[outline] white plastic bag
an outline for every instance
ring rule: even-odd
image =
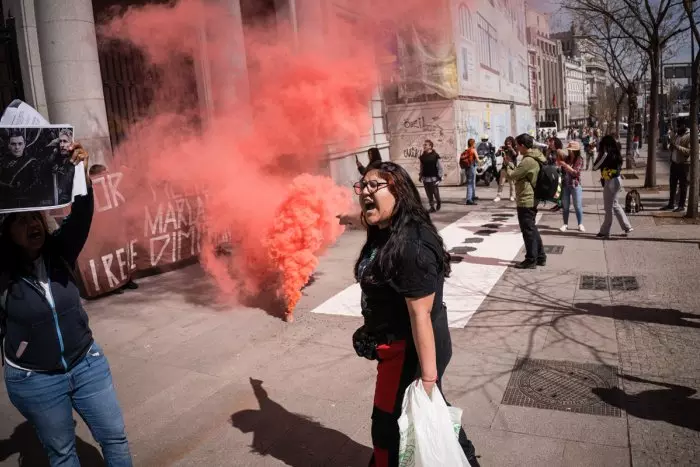
[[[399,462],[399,467],[471,467],[458,441],[458,436],[461,425],[462,410],[454,407],[448,407],[437,386],[433,386],[432,395],[428,396],[421,381],[417,380],[408,387],[404,395],[401,415],[398,421],[400,433]]]

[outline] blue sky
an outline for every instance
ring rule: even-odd
[[[552,22],[551,26],[552,32],[556,32],[568,29],[570,26],[570,20],[567,14],[561,10],[561,1],[553,0],[528,0],[528,5],[539,11],[553,14]],[[690,33],[688,33],[687,38],[679,49],[675,57],[671,58],[669,62],[689,62],[691,58]],[[696,42],[695,47],[695,52],[698,53],[698,45]]]

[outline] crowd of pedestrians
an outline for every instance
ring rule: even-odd
[[[622,158],[619,142],[611,135],[600,137],[600,130],[596,128],[583,128],[579,130],[572,128],[567,131],[568,140],[566,146],[556,134],[522,134],[517,137],[508,136],[497,150],[490,142],[487,135],[482,136],[479,145],[475,138],[470,138],[466,147],[459,157],[460,176],[466,183],[464,203],[469,207],[477,204],[476,188],[478,168],[483,174],[483,165],[492,166],[493,178],[498,181],[497,194],[493,201],[499,203],[508,188],[507,199],[515,202],[526,252],[524,261],[516,265],[517,268],[534,268],[547,263],[536,221],[538,210],[543,204],[553,203],[552,211],[562,211],[561,232],[567,232],[573,229],[585,234],[584,217],[584,180],[582,176],[585,171],[600,171],[600,183],[603,190],[603,205],[606,216],[596,237],[607,238],[610,234],[613,216],[617,219],[624,233],[629,234],[633,229],[618,199],[623,189],[621,178]],[[419,182],[423,183],[429,205],[428,213],[438,212],[441,207],[439,186],[444,176],[441,156],[435,152],[433,142],[426,139],[419,161]],[[559,196],[551,199],[538,199],[534,192],[540,171],[546,165],[557,167],[560,178]],[[686,190],[683,174],[687,168],[682,149],[677,149],[674,153],[671,185],[673,191],[678,184],[682,195]],[[378,154],[370,154],[370,164],[381,159]],[[576,223],[570,227],[571,210],[575,216]],[[363,175],[366,169],[358,161],[358,167]],[[664,209],[674,209],[673,201]],[[677,147],[682,147],[682,141],[678,138]],[[496,154],[500,162],[496,167]]]

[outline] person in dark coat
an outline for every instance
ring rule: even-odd
[[[439,184],[443,179],[444,174],[439,154],[434,149],[434,143],[430,140],[425,140],[423,147],[424,151],[420,158],[420,164],[419,181],[424,184],[424,188],[430,205],[430,214],[440,210],[441,206],[441,201],[439,189]]]
[[[0,330],[5,384],[10,401],[34,428],[47,453],[52,466],[78,465],[73,408],[84,419],[101,448],[107,465],[114,467],[132,467],[132,462],[121,409],[117,399],[108,362],[101,347],[94,341],[87,314],[83,308],[74,273],[76,262],[90,231],[94,207],[93,189],[89,186],[87,195],[75,197],[70,213],[55,232],[49,233],[45,219],[40,211],[12,213],[3,220],[0,238]],[[87,154],[79,144],[70,147],[72,164],[83,162],[87,168]]]

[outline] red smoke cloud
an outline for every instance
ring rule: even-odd
[[[116,150],[118,162],[132,169],[132,197],[138,197],[138,188],[165,183],[184,191],[203,186],[207,194],[205,221],[208,231],[203,239],[201,263],[225,295],[256,295],[272,281],[279,281],[278,293],[291,314],[301,295],[300,291],[318,263],[318,256],[343,233],[334,216],[349,209],[350,189],[337,187],[329,178],[305,174],[318,174],[325,161],[325,143],[336,143],[340,149],[356,147],[371,127],[368,105],[379,81],[375,58],[375,38],[381,36],[377,25],[387,20],[412,21],[417,19],[426,24],[435,23],[439,6],[425,0],[387,0],[379,10],[359,12],[366,15],[353,31],[328,25],[332,33],[310,30],[299,31],[304,43],[296,48],[290,29],[262,25],[246,27],[245,38],[249,75],[237,73],[233,45],[242,38],[236,33],[230,11],[220,4],[198,0],[181,0],[174,5],[151,5],[130,8],[117,14],[99,28],[101,38],[128,41],[142,52],[148,64],[159,70],[148,115],[129,130],[126,141]],[[210,115],[202,115],[190,71],[191,63],[203,64],[209,85]],[[233,252],[224,256],[216,254],[220,235],[230,233]],[[250,105],[237,100],[249,84]]]

